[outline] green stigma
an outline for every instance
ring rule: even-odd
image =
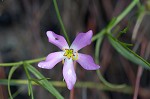
[[[79,53],[75,52],[76,54],[74,56],[74,50],[72,49],[64,49],[65,52],[64,55],[65,56],[69,59],[72,58],[73,60],[77,60],[78,58],[78,54]]]

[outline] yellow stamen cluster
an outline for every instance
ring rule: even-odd
[[[64,49],[65,52],[64,55],[65,56],[69,59],[72,58],[72,60],[77,60],[78,58],[78,52],[74,52],[74,50],[72,49]],[[74,55],[74,53],[75,53],[75,54]]]

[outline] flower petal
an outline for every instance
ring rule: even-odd
[[[63,36],[55,34],[55,33],[51,31],[47,31],[47,33],[46,33],[48,37],[50,43],[54,44],[55,45],[61,49],[68,48],[69,48],[68,44]]]
[[[77,61],[84,69],[89,70],[95,70],[100,68],[100,66],[95,64],[95,63],[92,57],[89,55],[78,53],[78,60]]]
[[[70,48],[72,48],[77,51],[86,46],[90,44],[91,42],[92,37],[93,33],[92,30],[90,30],[86,33],[79,33],[73,42]]]
[[[71,90],[73,87],[76,81],[76,75],[74,69],[74,67],[72,59],[70,59],[66,58],[63,69],[63,76],[67,84],[68,89]]]
[[[38,63],[38,67],[48,69],[52,69],[56,64],[62,60],[64,56],[63,57],[63,52],[53,52],[55,53],[51,53],[47,56],[45,61],[42,61]]]

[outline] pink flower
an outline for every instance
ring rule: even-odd
[[[61,49],[63,51],[55,52],[51,53],[47,56],[45,61],[39,62],[38,66],[41,68],[50,69],[52,69],[58,62],[63,61],[64,61],[63,74],[63,76],[67,85],[67,86],[70,91],[73,87],[76,81],[76,74],[74,68],[73,61],[77,61],[84,69],[89,70],[95,70],[100,68],[100,66],[96,65],[94,62],[93,58],[89,55],[78,53],[78,49],[79,50],[84,47],[90,44],[91,43],[92,35],[93,35],[92,30],[91,30],[86,33],[79,33],[73,42],[69,48],[69,46],[64,37],[56,34],[54,32],[50,31],[47,32],[47,37],[48,35],[49,42],[55,45]]]

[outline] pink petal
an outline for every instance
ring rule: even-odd
[[[73,87],[76,81],[76,75],[74,69],[74,67],[72,59],[68,59],[66,58],[63,69],[63,76],[67,84],[68,89],[71,90]]]
[[[100,66],[95,64],[95,63],[92,57],[89,55],[78,53],[78,60],[77,61],[84,69],[89,70],[95,70],[100,68]]]
[[[70,48],[72,48],[76,50],[77,51],[86,46],[90,44],[91,42],[92,37],[93,33],[92,30],[87,31],[89,32],[83,33],[79,33],[73,42]]]
[[[55,53],[51,53],[47,56],[45,61],[42,61],[38,63],[38,67],[48,69],[52,69],[58,62],[62,61],[62,60],[64,56],[63,57],[63,52],[53,52]]]
[[[55,34],[55,33],[51,31],[47,31],[47,33],[46,33],[48,37],[50,43],[54,44],[55,45],[61,49],[69,48],[68,44],[63,36]]]

